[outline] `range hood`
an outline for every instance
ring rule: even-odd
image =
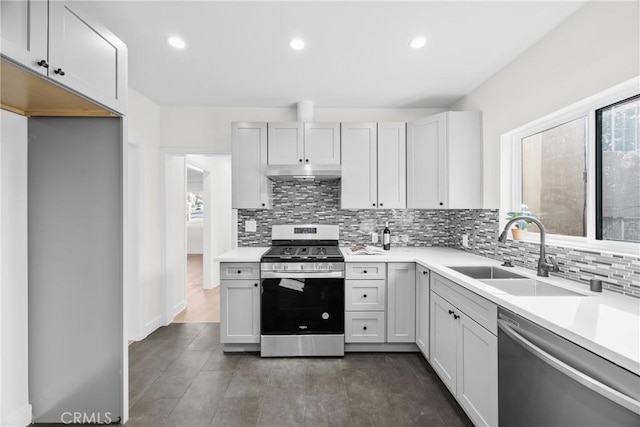
[[[265,176],[274,181],[291,181],[295,180],[302,181],[318,181],[337,180],[341,178],[341,165],[314,165],[308,164],[302,165],[294,164],[292,165],[274,165],[268,166],[265,170]]]

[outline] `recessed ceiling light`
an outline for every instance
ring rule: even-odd
[[[424,47],[426,43],[426,38],[422,37],[417,37],[413,39],[412,39],[409,44],[411,48],[416,49],[418,49]]]
[[[292,39],[289,44],[292,49],[296,50],[300,50],[304,49],[305,45],[305,44],[304,40],[297,38],[296,39]]]
[[[167,38],[167,40],[168,44],[175,48],[180,49],[181,49],[185,48],[186,44],[184,40],[179,37],[173,36]]]

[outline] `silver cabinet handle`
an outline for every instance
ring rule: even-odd
[[[509,337],[520,344],[524,348],[542,361],[568,377],[606,398],[635,413],[640,415],[640,402],[596,380],[581,372],[542,350],[514,330],[509,323],[502,319],[498,319],[498,327]]]

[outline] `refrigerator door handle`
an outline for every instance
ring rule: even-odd
[[[593,391],[627,409],[639,415],[640,415],[640,402],[598,381],[579,371],[544,351],[532,343],[513,329],[510,323],[502,319],[498,319],[498,326],[508,337],[517,342],[526,350],[539,359],[563,374]]]

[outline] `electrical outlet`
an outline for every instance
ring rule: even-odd
[[[466,248],[469,248],[469,240],[468,242],[469,235],[467,234],[463,234],[462,237],[462,246]]]
[[[378,243],[378,233],[376,232],[372,232],[371,235],[371,243]]]
[[[246,221],[245,222],[245,232],[256,232],[257,230],[257,222],[254,220],[248,220]]]

